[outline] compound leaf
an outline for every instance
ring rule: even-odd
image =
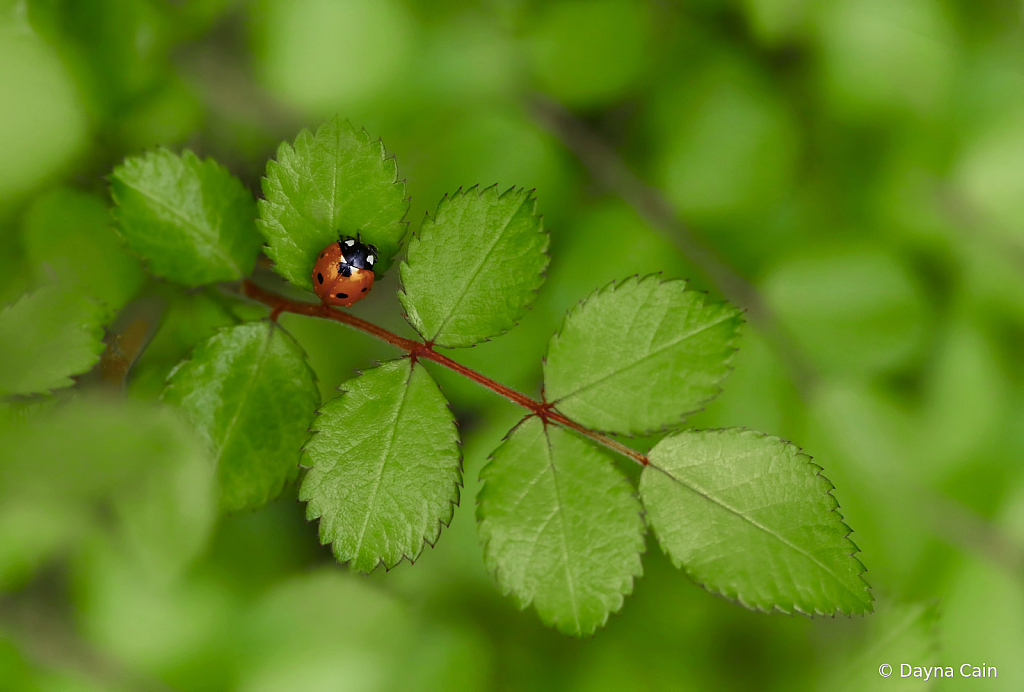
[[[502,194],[493,186],[480,191],[475,187],[441,200],[434,218],[428,217],[410,242],[407,259],[401,266],[402,290],[399,295],[410,322],[425,339],[446,347],[470,346],[510,330],[522,316],[543,281],[549,259],[546,253],[549,239],[536,212],[536,201],[526,189],[510,189]]]
[[[0,311],[0,395],[24,395],[41,393],[73,385],[71,377],[89,371],[98,360],[104,348],[102,323],[106,315],[100,304],[62,285],[44,285]]]
[[[314,134],[302,129],[293,144],[281,143],[275,160],[269,160],[263,182],[264,200],[260,200],[258,225],[269,245],[267,253],[275,262],[276,271],[296,286],[312,291],[310,275],[316,256],[323,248],[343,235],[356,236],[377,247],[380,260],[375,268],[378,273],[388,269],[406,231],[404,219],[409,207],[404,181],[397,181],[397,165],[393,157],[387,157],[381,140],[372,140],[364,130],[356,131],[349,122],[333,118],[320,126]]]
[[[301,446],[306,437],[306,424],[321,399],[314,375],[298,343],[275,322],[260,321],[223,329],[195,349],[190,360],[181,363],[169,376],[163,399],[182,408],[213,450],[222,494],[221,506],[228,511],[259,507],[278,494],[287,480],[297,475]]]
[[[450,523],[461,485],[461,454],[454,419],[438,386],[422,366],[413,366],[408,358],[384,363],[341,385],[342,395],[324,405],[311,426],[313,434],[305,448],[302,464],[309,468],[300,489],[300,499],[308,502],[307,519],[320,519],[320,541],[332,543],[335,556],[340,562],[350,561],[353,568],[367,573],[382,562],[389,570],[404,558],[414,561],[427,543],[435,544],[443,524]]]
[[[708,431],[686,431],[664,438],[649,453],[650,464],[641,472],[640,493],[649,521],[663,548],[675,564],[708,590],[755,610],[810,614],[863,613],[871,610],[872,596],[861,575],[865,567],[853,556],[857,551],[831,492],[833,485],[819,473],[821,469],[793,445],[754,431],[732,429]]]
[[[249,191],[224,168],[211,159],[200,160],[192,151],[185,150],[180,157],[164,148],[140,156],[128,157],[111,175],[112,194],[117,204],[115,211],[118,227],[129,248],[144,258],[150,272],[188,286],[240,279],[252,272],[262,241],[255,228],[255,203]]]
[[[719,384],[728,373],[742,319],[738,311],[726,303],[706,305],[704,293],[686,290],[684,281],[662,281],[655,275],[610,284],[569,311],[560,331],[552,337],[544,365],[545,397],[561,412],[580,423],[601,430],[627,434],[644,433],[679,424],[683,417],[719,393]]]
[[[481,472],[482,488],[478,497],[479,528],[487,566],[493,571],[504,594],[511,594],[521,609],[533,603],[544,622],[576,637],[591,634],[605,623],[609,614],[620,609],[625,594],[631,593],[634,578],[642,574],[641,557],[644,547],[644,527],[639,504],[628,481],[597,448],[562,428],[544,425],[538,418],[529,418],[514,429]]]

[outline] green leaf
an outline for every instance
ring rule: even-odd
[[[39,281],[56,276],[63,282],[70,279],[86,293],[101,302],[111,311],[119,310],[136,292],[145,277],[138,260],[123,250],[121,240],[113,228],[110,210],[105,202],[97,196],[66,187],[58,187],[36,197],[26,212],[22,226],[22,242],[26,259],[33,268]]]
[[[264,200],[260,200],[258,225],[269,245],[267,253],[275,262],[276,271],[296,286],[312,290],[310,275],[317,253],[341,236],[359,234],[362,240],[377,247],[380,261],[374,268],[379,273],[389,269],[406,230],[404,219],[409,207],[404,181],[397,181],[397,165],[393,157],[387,158],[382,141],[372,140],[364,130],[356,131],[350,123],[333,118],[319,127],[314,135],[307,130],[300,131],[293,145],[282,143],[278,150],[276,161],[269,161],[263,183]]]
[[[686,431],[664,438],[649,453],[650,464],[641,472],[640,493],[649,521],[666,553],[702,587],[753,610],[811,614],[862,613],[871,611],[872,596],[861,575],[865,567],[853,556],[858,550],[831,494],[832,484],[820,474],[820,468],[790,443],[752,431],[730,429],[709,431]]]
[[[262,241],[254,226],[255,208],[252,196],[235,177],[211,159],[201,160],[188,149],[179,157],[164,148],[140,156],[128,157],[111,175],[112,194],[117,204],[115,211],[118,227],[130,249],[142,256],[151,272],[188,286],[240,279],[252,272]]]
[[[209,469],[209,463],[202,446],[178,413],[169,408],[146,403],[93,397],[76,399],[36,411],[23,421],[12,415],[0,417],[0,449],[4,449],[4,463],[0,465],[0,506],[12,501],[54,503],[70,509],[78,503],[107,499],[137,492],[147,480],[183,466],[190,467],[197,458]]]
[[[21,395],[41,393],[73,385],[71,377],[89,371],[98,360],[104,348],[102,322],[105,312],[98,303],[62,285],[46,285],[21,297],[18,301],[0,310],[0,395]]]
[[[163,399],[182,407],[215,454],[222,495],[221,505],[228,511],[258,507],[279,494],[286,481],[296,476],[301,447],[306,435],[307,422],[319,403],[319,393],[314,374],[307,363],[302,349],[288,333],[275,323],[264,321],[244,324],[222,330],[195,349],[191,359],[180,364],[169,376]]]
[[[901,675],[900,663],[911,662],[913,667],[931,667],[939,664],[938,613],[937,603],[908,603],[882,608],[868,621],[864,640],[857,646],[844,646],[845,654],[842,660],[830,665],[817,690],[832,692],[921,692],[932,689],[935,675],[929,675],[931,682],[912,675],[906,678]],[[888,662],[894,672],[890,680],[879,675],[879,666]]]
[[[66,397],[53,405],[0,413],[0,449],[4,450],[0,470],[0,544],[0,579],[19,576],[18,570],[33,570],[51,557],[86,547],[91,551],[100,543],[116,546],[119,553],[157,579],[170,580],[202,550],[216,519],[216,487],[212,464],[204,445],[177,410],[155,404],[101,396]]]
[[[642,278],[632,277],[601,289],[568,313],[560,331],[552,337],[544,365],[544,388],[546,399],[561,412],[585,426],[613,432],[631,434],[651,432],[667,426],[678,426],[684,416],[719,394],[721,382],[728,373],[742,319],[738,311],[727,303],[705,304],[705,294],[685,289],[685,283],[677,280],[662,282],[656,274]]]
[[[302,464],[309,468],[300,488],[299,499],[308,502],[307,519],[319,518],[321,543],[331,542],[338,561],[350,561],[353,568],[367,573],[382,562],[388,570],[405,558],[415,561],[426,543],[435,544],[442,526],[450,523],[461,485],[461,452],[453,418],[440,389],[422,366],[413,366],[408,359],[389,361],[341,385],[342,395],[324,405],[311,427],[313,434],[305,448]]]
[[[441,200],[434,219],[428,217],[410,243],[406,261],[401,265],[402,290],[399,295],[410,322],[425,339],[446,347],[469,346],[511,330],[523,315],[543,281],[549,259],[546,253],[549,239],[536,212],[536,201],[528,190],[513,188],[499,195],[496,185],[482,190],[474,187]]]
[[[487,567],[494,572],[503,593],[511,594],[521,609],[533,603],[543,622],[575,637],[591,634],[605,623],[609,614],[621,608],[625,594],[631,593],[634,578],[643,574],[640,556],[644,549],[644,527],[639,504],[628,481],[596,447],[560,427],[546,426],[534,416],[516,426],[480,473],[484,484],[478,496],[479,527]]]

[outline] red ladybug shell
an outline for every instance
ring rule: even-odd
[[[377,252],[375,246],[364,244],[353,238],[345,238],[329,245],[318,254],[311,276],[315,292],[324,303],[348,307],[366,296],[374,283],[375,275],[372,267],[377,258]]]

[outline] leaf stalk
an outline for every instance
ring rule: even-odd
[[[553,404],[536,401],[525,395],[457,362],[435,350],[432,343],[405,338],[373,323],[351,314],[324,304],[315,304],[292,300],[266,290],[249,280],[243,280],[243,291],[245,295],[270,307],[272,321],[284,312],[333,320],[368,334],[406,352],[413,362],[420,359],[434,362],[462,375],[502,396],[539,417],[545,424],[554,423],[579,433],[643,466],[649,463],[647,456],[602,433],[590,429],[570,419],[554,409]]]

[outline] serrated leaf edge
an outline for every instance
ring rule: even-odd
[[[828,512],[835,512],[840,524],[848,532],[842,537],[853,549],[848,555],[860,567],[855,575],[864,586],[867,598],[864,612],[851,611],[846,613],[840,606],[830,612],[817,609],[809,613],[795,604],[791,605],[789,610],[777,603],[770,608],[765,608],[751,603],[740,594],[732,596],[697,579],[682,561],[678,559],[662,546],[660,537],[653,525],[649,525],[663,552],[677,569],[681,570],[694,583],[711,594],[755,612],[770,614],[778,613],[791,616],[795,613],[812,619],[816,616],[835,618],[837,614],[849,617],[859,615],[863,616],[873,612],[874,597],[870,585],[864,577],[867,569],[857,555],[862,551],[850,537],[854,530],[846,523],[840,511],[840,505],[832,492],[836,487],[822,472],[824,468],[814,462],[812,457],[804,452],[799,446],[786,439],[765,433],[744,428],[711,428],[690,430],[684,432],[723,432],[740,430],[741,434],[779,442],[784,446],[795,447],[795,455],[806,460],[807,464],[815,470],[814,476],[819,477],[827,483],[829,489],[824,493],[831,498],[834,505]],[[651,462],[649,467],[690,488],[690,486]],[[859,600],[863,600],[855,593],[850,591]]]
[[[264,230],[268,218],[273,218],[274,223],[280,224],[277,215],[284,206],[268,199],[268,188],[272,187],[283,196],[283,190],[271,179],[270,172],[281,166],[280,160],[297,154],[295,146],[300,140],[313,141],[329,126],[337,123],[339,130],[346,128],[368,145],[373,145],[374,141],[364,126],[357,130],[347,118],[343,120],[337,114],[320,123],[313,132],[308,128],[302,128],[291,142],[283,141],[279,144],[273,158],[269,159],[260,180],[261,197],[257,199],[256,227],[266,242],[264,252],[274,263],[276,272],[278,257]],[[388,260],[392,260],[401,252],[410,223],[406,218],[411,207],[411,197],[408,193],[407,178],[399,178],[399,170],[395,154],[388,155],[381,136],[376,139],[383,163],[390,161],[393,169],[394,179],[391,184],[401,186],[405,209],[401,218],[395,222],[406,227],[397,243],[395,252]],[[309,287],[292,282],[289,278],[277,272],[284,280],[302,290],[311,291],[312,282]],[[285,235],[288,241],[296,250],[300,249],[290,236]],[[378,273],[377,280],[383,279],[386,274]],[[264,209],[274,210],[275,214],[264,213]]]
[[[85,330],[90,332],[94,342],[93,351],[94,358],[87,369],[61,378],[59,386],[46,387],[34,392],[0,394],[0,401],[6,401],[16,399],[30,399],[41,396],[53,396],[55,392],[75,386],[75,379],[90,372],[101,359],[103,352],[107,349],[103,339],[106,329],[104,325],[104,302],[83,294],[79,297],[94,310],[98,318],[95,325],[91,326],[87,323],[79,325]],[[12,308],[47,287],[57,287],[56,284],[43,284],[26,291],[14,299],[0,306],[0,314]]]
[[[258,322],[267,322],[271,326],[268,330],[268,340],[272,337],[275,329],[280,331],[282,335],[293,343],[301,357],[303,365],[311,377],[319,399],[319,378],[309,362],[308,355],[295,337],[277,322],[266,317],[252,321],[240,321],[236,324],[222,326],[215,329],[215,333],[205,340],[194,347],[189,357],[182,360],[169,371],[164,380],[164,389],[161,393],[159,400],[163,402],[165,396],[171,387],[171,380],[177,371],[195,359],[200,350],[209,347],[211,343],[225,332],[241,326]],[[252,504],[233,510],[233,515],[246,511],[257,511],[271,501],[281,496],[284,490],[292,480],[290,471],[281,481],[280,485],[271,486],[266,495]],[[213,454],[211,449],[211,460],[216,459],[219,464],[220,452]],[[297,450],[300,458],[304,445]],[[296,459],[296,468],[299,466]]]
[[[225,166],[212,157],[202,158],[190,149],[186,148],[179,154],[166,147],[160,146],[145,150],[138,154],[126,156],[106,178],[113,205],[109,208],[113,222],[113,227],[120,241],[123,250],[140,261],[148,273],[154,276],[159,276],[180,285],[186,285],[153,271],[150,260],[133,248],[123,229],[123,222],[119,211],[122,205],[121,198],[112,182],[115,178],[127,187],[132,187],[119,176],[119,172],[125,169],[127,162],[132,159],[140,159],[151,160],[164,154],[180,160],[187,166],[193,161],[201,168],[206,167],[223,172],[230,178],[238,183],[240,189],[246,192],[252,197],[252,192]],[[215,243],[207,243],[225,258],[235,271],[237,280],[247,275],[231,256],[225,255]],[[258,214],[253,220],[255,224],[259,222]],[[200,286],[210,284],[194,284]],[[219,280],[208,283],[217,283]],[[141,190],[134,188],[142,194]]]
[[[738,319],[735,332],[726,344],[729,354],[724,362],[726,372],[719,381],[712,395],[697,402],[694,409],[684,412],[677,421],[646,429],[632,429],[627,432],[615,431],[588,426],[588,428],[613,437],[623,437],[631,439],[640,436],[651,436],[680,430],[686,423],[689,417],[701,412],[724,391],[722,384],[735,369],[732,363],[739,348],[738,344],[742,336],[742,328],[746,321],[742,316],[747,310],[736,307],[727,301],[719,301],[713,304],[729,306],[732,310],[731,318]],[[689,282],[684,279],[662,279],[662,271],[645,275],[636,274],[620,279],[614,280],[594,290],[584,298],[579,300],[567,311],[562,323],[550,339],[547,351],[542,358],[542,369],[546,368],[547,358],[572,315],[581,311],[588,302],[609,293],[613,293],[627,286],[627,282],[635,282],[638,286],[647,281],[658,281],[660,285],[681,283],[684,290],[701,296],[699,307],[706,307],[709,292],[686,288]],[[557,407],[557,401],[549,402],[555,410],[564,415]]]
[[[451,522],[454,518],[455,508],[460,506],[462,492],[464,488],[464,453],[462,441],[458,431],[458,423],[447,397],[443,395],[440,385],[424,367],[424,371],[442,394],[449,414],[458,453],[456,488],[455,498],[450,500],[446,519],[440,517],[436,530],[424,535],[423,542],[414,555],[403,551],[402,555],[390,565],[382,558],[378,558],[376,565],[365,573],[371,573],[383,565],[386,573],[397,567],[405,560],[412,566],[427,546],[434,548],[441,535],[443,528],[450,528]],[[309,436],[300,449],[299,467],[304,471],[313,467],[301,463],[308,445],[319,431],[314,424],[321,413],[322,406],[329,402],[324,402],[316,410],[307,430]],[[339,564],[351,566],[352,559],[342,560],[334,550],[333,539],[324,541],[324,535],[318,528],[318,541],[321,546],[331,545],[332,553]],[[363,375],[365,370],[355,369],[356,376],[335,387],[339,394],[332,402],[349,393],[345,387],[346,383]],[[371,361],[370,370],[390,362],[396,362],[409,356],[405,356],[397,359]],[[307,513],[305,517],[308,524],[320,520],[322,515],[311,516]],[[420,364],[414,363],[410,369],[410,380],[415,367]],[[308,500],[303,500],[299,497],[299,501],[308,504]]]
[[[632,494],[639,507],[638,516],[640,520],[641,531],[639,539],[638,561],[638,570],[629,575],[627,589],[618,592],[618,602],[616,606],[607,610],[601,621],[590,631],[567,632],[558,627],[554,621],[546,617],[537,610],[532,598],[523,599],[513,593],[513,588],[506,586],[500,575],[501,569],[498,565],[490,571],[496,587],[503,597],[512,599],[520,611],[524,611],[533,606],[538,617],[545,626],[556,628],[563,633],[577,638],[592,637],[606,625],[611,615],[616,614],[624,607],[626,597],[632,595],[637,580],[643,578],[643,557],[646,553],[646,538],[648,526],[645,507],[634,486]],[[487,481],[483,474],[493,461],[495,453],[511,436],[517,429],[537,414],[528,414],[513,426],[503,437],[485,460],[478,477],[480,484],[476,497],[476,508],[475,515],[478,540],[485,555],[491,539],[482,537],[482,525],[485,520],[482,510],[482,501],[487,488]],[[604,454],[600,449],[590,441],[571,430],[565,430]],[[623,475],[623,481],[632,486],[628,478]],[[548,423],[544,427],[546,438]],[[609,463],[614,467],[614,463],[608,458]]]
[[[496,183],[482,189],[478,183],[465,189],[460,187],[452,194],[445,193],[437,206],[433,217],[426,211],[418,231],[413,232],[407,245],[410,250],[414,243],[422,242],[419,236],[427,224],[433,225],[443,206],[451,203],[455,196],[464,196],[475,190],[480,198],[485,193],[493,189],[499,201],[507,195],[527,191],[527,198],[523,204],[531,203],[530,215],[542,221],[538,232],[546,236],[542,254],[545,258],[544,265],[538,273],[538,280],[530,292],[531,296],[523,305],[523,315],[513,320],[511,326],[471,344],[448,346],[437,344],[442,348],[471,348],[483,343],[487,343],[510,332],[525,318],[525,314],[530,310],[546,279],[551,257],[548,251],[550,246],[550,234],[543,224],[543,215],[536,213],[537,209],[536,188],[511,187],[498,195]],[[409,317],[403,280],[408,254],[407,248],[406,257],[399,263],[399,273],[400,281],[398,291],[399,300],[403,308],[403,317],[426,342],[426,338],[412,322]]]

